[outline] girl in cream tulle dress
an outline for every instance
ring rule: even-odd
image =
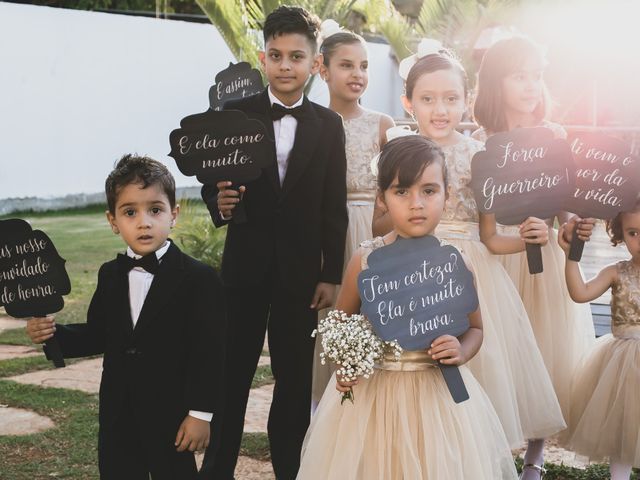
[[[437,338],[428,351],[403,351],[399,359],[390,353],[380,360],[372,376],[350,383],[335,378],[328,386],[305,437],[298,480],[490,480],[515,479],[516,472],[505,436],[491,403],[469,369],[463,364],[475,355],[482,340],[482,321],[479,310],[468,316],[471,328],[459,338],[446,335]],[[386,235],[364,243],[349,262],[336,307],[351,315],[360,311],[357,277],[361,270],[368,268],[368,256],[374,250],[394,242],[399,237],[419,237],[433,233],[442,213],[446,196],[446,180],[443,154],[434,143],[418,135],[391,140],[380,154],[378,179],[381,201],[387,207],[393,230]],[[454,403],[437,363],[458,365],[471,398],[459,404]],[[353,387],[354,403],[341,403],[340,392]],[[419,222],[410,218],[421,217]]]
[[[517,289],[525,306],[540,350],[566,420],[570,419],[570,393],[573,374],[580,360],[596,339],[589,304],[581,305],[571,301],[564,280],[564,256],[557,243],[557,233],[553,226],[554,219],[529,218],[520,226],[505,226],[497,224],[494,215],[483,215],[480,222],[481,235],[488,248],[498,256]],[[521,127],[545,127],[551,129],[556,138],[567,138],[563,127],[545,120],[549,102],[542,74],[546,62],[539,48],[527,38],[515,37],[497,42],[486,53],[478,75],[478,93],[474,107],[475,118],[482,127],[472,136],[485,142],[488,135]],[[541,247],[544,272],[533,275],[529,273],[523,238],[537,235],[549,241]],[[542,468],[542,442],[539,443],[539,453],[525,462],[532,469]],[[589,231],[595,221],[574,218],[573,222],[579,221],[581,235]],[[559,212],[560,223],[566,222],[569,215],[565,212]],[[538,474],[532,471],[528,478],[538,478]],[[571,229],[567,229],[568,239],[572,233]]]
[[[417,121],[420,134],[433,140],[444,150],[449,174],[449,197],[435,236],[453,244],[466,255],[475,271],[479,300],[483,315],[484,343],[478,354],[469,363],[469,367],[490,398],[500,419],[511,448],[520,447],[527,440],[547,437],[565,428],[565,423],[523,304],[511,280],[498,260],[480,241],[477,208],[470,185],[472,156],[484,146],[479,142],[457,132],[455,128],[460,122],[466,107],[466,75],[461,65],[439,44],[401,62],[400,74],[406,81],[404,107]]]

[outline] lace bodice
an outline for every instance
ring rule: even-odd
[[[611,316],[614,335],[616,332],[616,327],[633,326],[640,327],[640,267],[635,265],[630,260],[621,261],[616,264],[618,280],[612,287],[611,310]]]
[[[477,207],[472,190],[470,186],[471,174],[471,161],[474,154],[479,151],[484,149],[484,145],[480,142],[468,137],[466,137],[454,145],[450,146],[441,147],[444,153],[447,167],[449,188],[449,197],[446,203],[444,213],[442,219],[450,221],[478,222],[478,214]]]
[[[370,163],[373,157],[379,153],[380,149],[379,138],[381,113],[365,110],[363,114],[354,119],[344,120],[345,138],[346,142],[345,147],[347,163],[347,192],[376,192],[376,177],[371,171]]]

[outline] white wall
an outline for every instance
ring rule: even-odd
[[[208,106],[208,92],[217,73],[235,59],[213,25],[5,3],[0,2],[0,213],[9,209],[7,199],[25,197],[49,199],[78,194],[92,194],[103,190],[104,180],[117,158],[128,152],[147,154],[167,164],[175,175],[178,187],[198,185],[196,178],[184,177],[167,154],[169,150],[168,136],[184,116],[206,110]],[[386,45],[370,44],[371,77],[369,89],[363,99],[363,105],[396,116],[401,114],[398,98],[401,91],[401,83]],[[323,104],[329,103],[326,86],[317,78],[311,97]]]

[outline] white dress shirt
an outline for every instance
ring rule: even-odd
[[[296,118],[290,115],[285,115],[279,120],[273,121],[274,134],[276,147],[276,154],[280,184],[282,187],[286,173],[290,154],[294,144],[296,131],[298,122]],[[278,104],[286,108],[293,108],[302,105],[303,101],[303,96],[291,106],[285,106],[271,91],[269,86],[267,90],[271,105]],[[220,218],[225,221],[230,219],[230,217],[226,217],[219,211]]]
[[[135,328],[144,303],[154,278],[154,275],[139,267],[135,267],[128,272],[129,288],[129,299],[131,316],[133,324],[133,328]],[[189,410],[189,415],[205,421],[210,422],[212,418],[212,413],[208,412],[193,411]],[[159,261],[169,248],[170,242],[167,241],[163,246],[158,249],[155,253]],[[127,255],[132,258],[138,259],[142,256],[134,253],[132,249],[128,246],[127,251]]]
[[[295,136],[298,122],[297,119],[290,115],[285,115],[279,120],[273,121],[274,133],[276,148],[276,153],[280,183],[282,185],[287,171],[289,156],[294,144]],[[276,96],[272,94],[269,86],[268,93],[271,104],[278,104],[286,108],[293,108],[302,105],[303,101],[303,96],[296,102],[292,105],[288,106],[283,104]]]

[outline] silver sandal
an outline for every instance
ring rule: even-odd
[[[543,479],[545,474],[546,474],[546,470],[543,466],[535,464],[529,463],[523,465],[523,468],[518,480],[522,480],[522,477],[526,468],[531,468],[539,472],[540,474],[540,480],[542,480]]]

